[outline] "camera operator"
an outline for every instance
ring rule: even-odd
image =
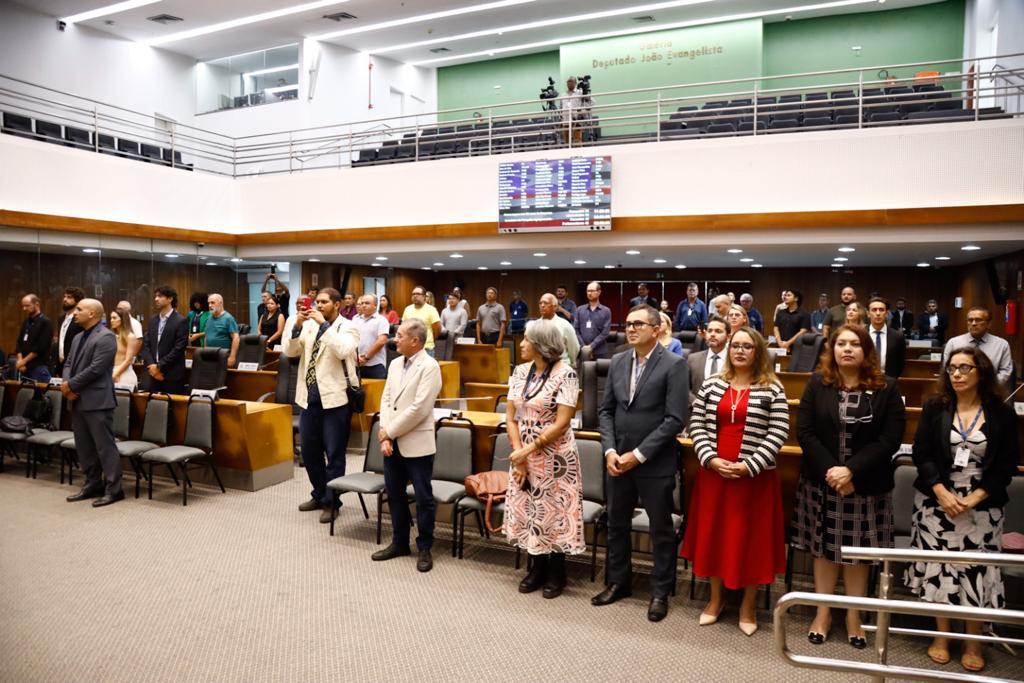
[[[590,95],[589,85],[589,76],[584,77],[584,84],[577,88],[578,82],[576,76],[570,76],[566,83],[567,91],[562,100],[561,106],[563,122],[565,126],[563,133],[563,143],[569,144],[571,130],[572,143],[577,146],[582,145],[583,129],[590,117],[593,100]]]

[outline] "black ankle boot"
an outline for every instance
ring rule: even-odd
[[[550,599],[560,596],[566,584],[565,553],[551,553],[548,568],[547,579],[543,587],[543,598]]]
[[[530,593],[539,589],[544,582],[547,574],[548,566],[548,555],[537,555],[532,557],[532,568],[519,585],[519,592],[524,593]]]

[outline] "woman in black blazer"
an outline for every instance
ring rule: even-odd
[[[841,565],[846,595],[866,596],[870,564],[843,559],[841,546],[892,547],[892,506],[891,491],[894,485],[892,459],[900,445],[905,427],[905,409],[894,380],[882,375],[874,347],[864,326],[846,324],[833,331],[819,361],[820,370],[808,383],[799,407],[797,433],[803,453],[793,524],[792,546],[810,551],[814,559],[815,592],[834,594]],[[820,607],[807,635],[810,642],[817,645],[826,641],[831,624],[831,610]],[[848,611],[845,619],[850,645],[861,650],[867,645],[858,611]]]
[[[954,350],[941,381],[941,394],[925,404],[915,437],[913,457],[918,473],[912,520],[911,547],[922,550],[943,551],[1000,552],[1002,543],[1003,521],[1008,488],[1019,461],[1015,411],[1001,401],[999,385],[990,359],[974,346]],[[1002,609],[1005,603],[1000,570],[994,567],[917,562],[907,568],[904,579],[907,585],[922,601]],[[965,640],[961,665],[970,672],[984,669],[981,643]],[[934,662],[945,664],[950,660],[948,638],[936,637],[927,652]],[[982,622],[966,621],[964,630],[969,634],[982,634]],[[938,631],[950,632],[949,619],[937,619]]]

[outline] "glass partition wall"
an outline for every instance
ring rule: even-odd
[[[273,103],[297,98],[300,60],[298,43],[198,63],[196,68],[197,112],[202,113]]]

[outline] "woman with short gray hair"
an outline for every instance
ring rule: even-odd
[[[519,586],[519,592],[528,593],[543,587],[543,597],[554,598],[561,594],[566,584],[565,555],[585,552],[579,455],[570,423],[577,409],[578,383],[575,371],[561,359],[565,346],[560,329],[555,323],[542,319],[529,323],[520,346],[521,357],[525,362],[517,367],[509,382],[506,422],[510,442],[514,450],[510,456],[510,482],[506,499],[505,526],[508,541],[527,551],[533,557],[532,567]]]

